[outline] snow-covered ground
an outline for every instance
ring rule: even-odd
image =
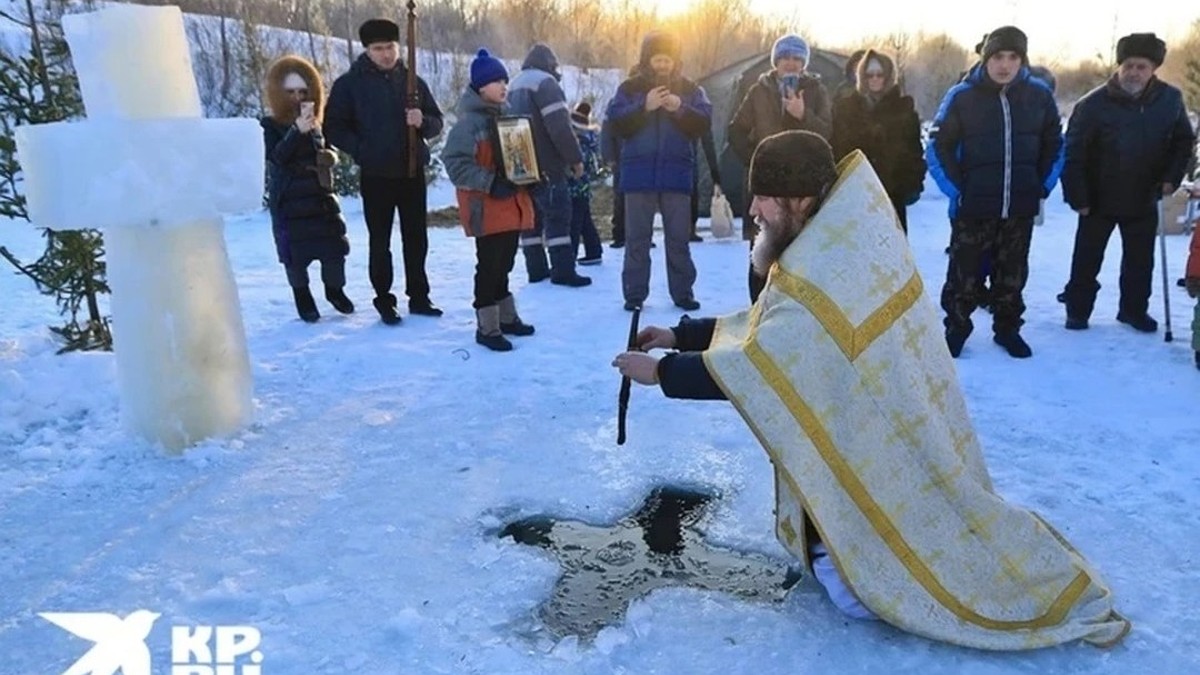
[[[1031,360],[1012,360],[990,341],[985,314],[957,366],[998,490],[1010,500],[1041,512],[1103,572],[1135,630],[1110,652],[1076,644],[1032,653],[987,653],[936,644],[881,625],[844,620],[809,580],[778,605],[759,604],[716,593],[679,589],[653,592],[592,644],[547,638],[532,617],[560,572],[549,554],[494,536],[504,522],[539,513],[608,524],[636,508],[651,487],[665,483],[710,487],[723,495],[703,527],[712,543],[784,558],[772,534],[772,485],[768,459],[730,405],[666,400],[654,389],[634,389],[626,446],[614,444],[617,379],[608,363],[625,342],[629,316],[620,305],[620,252],[608,249],[589,289],[526,286],[519,259],[513,278],[522,313],[539,331],[505,355],[475,346],[470,302],[474,246],[456,229],[433,230],[429,266],[434,299],[448,311],[441,319],[413,317],[390,329],[371,310],[362,211],[347,202],[352,242],[348,290],[360,312],[343,318],[321,301],[322,320],[313,326],[297,320],[264,213],[230,218],[226,237],[239,287],[255,378],[257,422],[233,439],[208,441],[176,458],[120,431],[112,354],[56,354],[44,326],[57,320],[53,305],[8,268],[0,269],[0,674],[60,673],[92,646],[35,615],[44,611],[161,612],[148,642],[157,672],[168,672],[171,625],[245,624],[262,630],[263,673],[699,673],[910,672],[933,673],[1186,673],[1200,670],[1200,573],[1200,418],[1196,414],[1200,379],[1189,348],[1191,300],[1171,285],[1175,343],[1115,323],[1118,243],[1114,238],[1091,331],[1064,331],[1062,308],[1054,299],[1068,271],[1074,222],[1056,193],[1046,224],[1035,232],[1025,334],[1036,353]],[[745,302],[745,244],[709,241],[694,246],[702,315],[735,311]],[[936,293],[945,272],[945,200],[929,196],[912,209],[912,244],[930,291]],[[660,245],[644,324],[672,325],[680,316],[668,299]],[[26,224],[2,223],[0,243],[29,260],[41,249],[39,236]],[[1178,236],[1168,240],[1172,279],[1181,270],[1187,242]],[[1157,274],[1151,313],[1163,316]],[[430,205],[448,204],[448,190],[439,186]]]

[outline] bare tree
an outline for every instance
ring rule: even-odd
[[[922,119],[932,119],[944,95],[960,78],[968,63],[969,51],[948,35],[940,34],[929,36],[918,34],[915,39],[916,43],[906,67],[906,90],[913,97],[918,113]]]

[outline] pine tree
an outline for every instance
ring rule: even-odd
[[[15,126],[56,122],[81,117],[84,111],[78,84],[60,22],[62,7],[46,3],[51,16],[39,19],[27,0],[28,19],[24,22],[5,13],[4,18],[29,31],[30,41],[27,53],[16,53],[0,46],[0,209],[0,215],[28,220],[27,203],[19,188],[21,177],[14,136]],[[61,326],[49,328],[64,343],[59,353],[78,350],[112,350],[112,340],[109,319],[100,312],[98,295],[108,293],[102,234],[98,230],[60,231],[42,228],[47,245],[41,257],[31,265],[25,265],[2,246],[0,255],[34,282],[40,293],[54,297],[60,313],[67,321]],[[80,324],[79,313],[86,304],[87,318]]]

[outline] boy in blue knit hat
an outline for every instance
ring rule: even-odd
[[[506,336],[526,336],[534,334],[534,327],[523,322],[517,313],[514,298],[508,287],[508,276],[513,267],[521,231],[532,230],[534,223],[534,204],[527,190],[514,184],[505,174],[496,120],[507,111],[508,74],[502,62],[481,48],[470,66],[470,84],[457,105],[457,121],[449,133],[442,154],[443,165],[456,189],[460,220],[467,236],[475,239],[477,260],[474,281],[474,305],[478,322],[476,342],[494,351],[509,351],[514,347]]]

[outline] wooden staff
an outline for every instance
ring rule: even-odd
[[[407,51],[408,75],[406,83],[408,108],[420,110],[421,104],[417,81],[416,56],[416,23],[415,0],[407,0]],[[408,175],[415,178],[420,175],[419,156],[419,145],[420,141],[418,128],[410,125],[408,129]]]
[[[626,438],[626,419],[631,390],[631,379],[627,376],[623,376],[621,384],[618,401],[618,428],[617,445],[624,445]],[[627,351],[637,350],[637,338],[640,313],[640,306],[633,311],[627,343]]]

